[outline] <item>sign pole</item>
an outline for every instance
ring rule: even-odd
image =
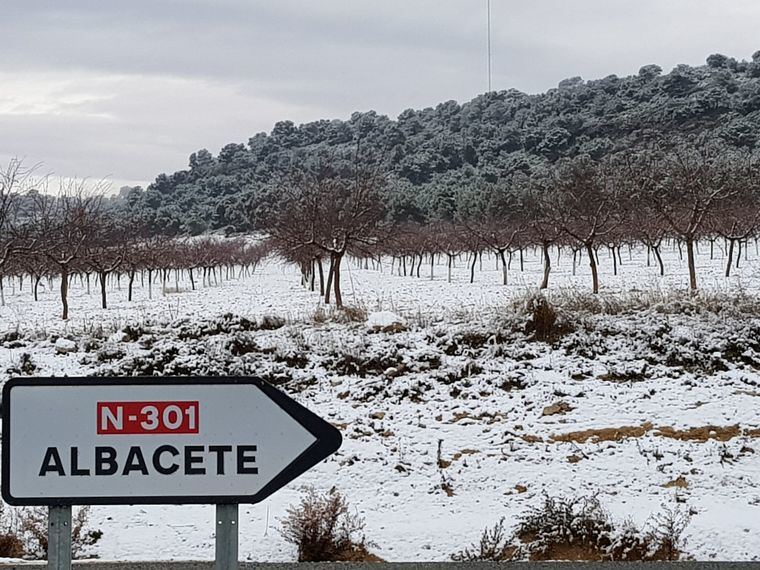
[[[48,570],[71,570],[71,542],[72,538],[71,525],[71,514],[72,510],[70,505],[62,506],[50,506],[48,514]]]
[[[216,504],[215,562],[214,570],[237,570],[238,564],[238,504]]]

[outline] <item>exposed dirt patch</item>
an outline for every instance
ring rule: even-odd
[[[520,438],[524,441],[528,443],[543,443],[543,438],[539,436],[528,434],[524,435],[521,435]]]
[[[452,419],[445,423],[449,423],[451,424],[466,420],[476,420],[485,421],[486,425],[491,425],[506,420],[506,415],[499,412],[492,413],[484,412],[476,416],[471,414],[470,412],[465,411],[463,412],[454,412]]]
[[[595,443],[606,441],[620,441],[624,439],[642,437],[654,429],[653,435],[683,441],[705,442],[712,439],[718,441],[725,442],[740,436],[756,438],[760,437],[760,428],[754,429],[742,429],[739,425],[727,426],[718,426],[710,425],[681,429],[665,426],[655,428],[651,422],[646,422],[640,426],[625,426],[610,428],[591,429],[587,430],[554,435],[549,438],[551,442],[567,442],[584,443],[590,440]],[[533,442],[537,436],[527,436],[522,436],[525,441]]]
[[[724,427],[708,425],[708,426],[690,428],[682,430],[678,430],[671,427],[658,427],[655,435],[683,441],[690,441],[705,442],[711,439],[724,442],[743,434],[739,425],[727,426]]]
[[[456,461],[460,460],[463,456],[476,454],[480,452],[479,451],[471,449],[462,449],[462,450],[455,453],[452,457],[452,461]]]
[[[569,442],[584,443],[590,440],[594,442],[611,441],[619,441],[633,437],[641,437],[654,428],[653,423],[646,422],[640,426],[624,426],[612,428],[591,429],[587,430],[555,435],[551,436],[551,441],[556,442]]]
[[[606,559],[603,552],[600,548],[591,545],[556,544],[552,544],[548,548],[531,553],[530,558],[531,561],[602,561]]]
[[[663,487],[668,488],[688,488],[688,483],[684,476],[681,475],[675,479],[663,485]]]
[[[550,416],[555,415],[564,414],[573,410],[574,409],[571,405],[563,401],[561,401],[554,404],[547,406],[543,409],[542,416]]]

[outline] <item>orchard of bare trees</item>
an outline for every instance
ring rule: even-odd
[[[599,263],[599,250],[609,251],[613,274],[617,275],[623,247],[645,246],[648,264],[656,263],[661,276],[667,271],[662,257],[662,243],[672,244],[686,260],[690,290],[699,289],[695,251],[701,241],[709,242],[712,259],[716,241],[723,240],[727,254],[725,276],[730,276],[732,265],[740,262],[739,251],[757,238],[760,225],[760,160],[756,154],[709,145],[617,154],[598,161],[584,156],[561,161],[531,175],[513,174],[495,183],[479,182],[464,185],[454,199],[455,216],[450,221],[430,219],[423,223],[394,223],[383,210],[383,191],[394,181],[375,170],[368,176],[364,165],[340,176],[322,166],[315,168],[296,167],[276,185],[279,201],[272,217],[264,224],[276,252],[301,266],[304,284],[316,291],[315,274],[319,274],[319,290],[329,304],[331,282],[334,288],[336,305],[340,306],[340,261],[345,253],[381,268],[380,259],[391,257],[390,272],[416,277],[426,275],[433,280],[437,262],[443,259],[450,282],[452,264],[464,256],[470,265],[470,281],[475,282],[475,266],[486,252],[497,258],[504,285],[508,285],[511,267],[523,268],[526,250],[540,247],[544,268],[538,288],[549,288],[553,251],[572,256],[573,272],[583,258],[590,268],[592,293],[598,293],[602,285]],[[325,288],[323,260],[331,261]]]
[[[549,288],[553,259],[572,258],[573,273],[581,262],[590,266],[590,290],[597,294],[603,286],[605,270],[617,275],[624,248],[645,247],[648,263],[663,276],[668,270],[661,255],[664,243],[676,248],[686,263],[690,289],[700,286],[694,249],[708,243],[712,259],[716,242],[725,247],[725,276],[729,276],[760,227],[760,163],[756,154],[707,145],[614,154],[598,161],[585,156],[561,160],[540,171],[507,175],[495,182],[468,181],[452,199],[453,218],[395,221],[388,205],[389,190],[398,182],[375,162],[357,153],[348,160],[326,155],[295,162],[270,182],[268,193],[244,213],[267,239],[164,236],[106,203],[103,187],[87,187],[80,181],[62,181],[54,189],[46,178],[37,177],[19,161],[12,161],[0,171],[0,302],[5,303],[4,289],[12,280],[36,302],[41,281],[60,289],[61,318],[69,318],[69,287],[75,280],[99,293],[101,308],[108,308],[108,284],[124,284],[126,300],[132,301],[135,286],[147,288],[148,297],[188,278],[192,289],[250,273],[271,252],[300,267],[302,284],[339,308],[343,306],[342,269],[346,258],[398,275],[435,280],[438,266],[443,262],[447,281],[451,281],[453,265],[466,261],[471,284],[476,281],[476,266],[486,254],[496,259],[504,286],[510,283],[510,272],[523,269],[526,252],[539,252],[544,267],[537,288]],[[606,251],[610,267],[600,268],[600,251]]]
[[[20,289],[28,288],[32,300],[37,301],[40,283],[45,281],[50,288],[57,281],[60,292],[61,319],[69,318],[69,291],[71,283],[77,280],[90,291],[91,287],[99,291],[101,308],[108,308],[108,282],[123,283],[127,300],[132,301],[136,278],[140,286],[147,287],[149,299],[157,288],[164,290],[174,285],[176,290],[180,278],[188,277],[192,288],[215,284],[235,276],[250,275],[269,250],[266,244],[254,244],[242,238],[224,239],[205,237],[191,239],[149,235],[140,221],[124,220],[104,206],[104,187],[97,185],[87,188],[82,181],[61,181],[54,190],[47,179],[37,179],[18,161],[12,161],[0,174],[0,303],[5,304],[5,289],[12,278],[16,280]]]

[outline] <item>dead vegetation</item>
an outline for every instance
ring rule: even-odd
[[[511,535],[505,531],[503,517],[495,526],[484,529],[479,542],[452,555],[453,561],[668,561],[681,559],[684,542],[683,535],[691,516],[681,509],[664,506],[661,512],[651,517],[642,529],[629,520],[617,525],[595,497],[564,498],[545,495],[542,504],[528,510],[519,520]]]
[[[19,558],[37,560],[45,559],[47,555],[48,543],[48,515],[46,507],[11,508],[0,501],[0,558]],[[85,556],[88,548],[96,544],[102,536],[102,531],[91,529],[89,525],[89,507],[85,506],[74,510],[71,529],[72,535],[72,557],[79,558]]]
[[[364,534],[365,523],[363,518],[352,512],[345,498],[334,488],[324,494],[320,494],[313,488],[308,488],[299,505],[289,507],[280,531],[284,539],[297,547],[298,562],[377,562],[382,560],[368,551],[371,543],[366,541]]]
[[[545,291],[541,294],[552,307],[571,315],[620,315],[650,310],[662,314],[682,314],[686,315],[711,314],[734,318],[748,319],[760,316],[760,298],[740,288],[729,292],[705,290],[694,292],[652,289],[627,291],[623,293],[610,293],[596,294],[571,288],[566,288],[553,291]],[[519,311],[535,296],[531,293],[527,298],[517,299],[513,307]]]
[[[491,561],[503,562],[513,560],[518,549],[519,548],[511,544],[511,538],[506,532],[504,526],[505,519],[502,517],[497,524],[490,528],[486,528],[483,532],[479,542],[456,553],[451,556],[452,560],[456,562],[468,562]]]
[[[528,298],[525,302],[525,308],[529,315],[529,319],[526,324],[524,331],[526,335],[530,335],[535,340],[541,342],[554,342],[562,336],[572,331],[573,327],[568,319],[561,315],[545,295],[539,294]]]

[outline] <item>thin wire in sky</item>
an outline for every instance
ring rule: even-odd
[[[487,76],[488,92],[492,91],[491,70],[491,0],[487,0]]]

